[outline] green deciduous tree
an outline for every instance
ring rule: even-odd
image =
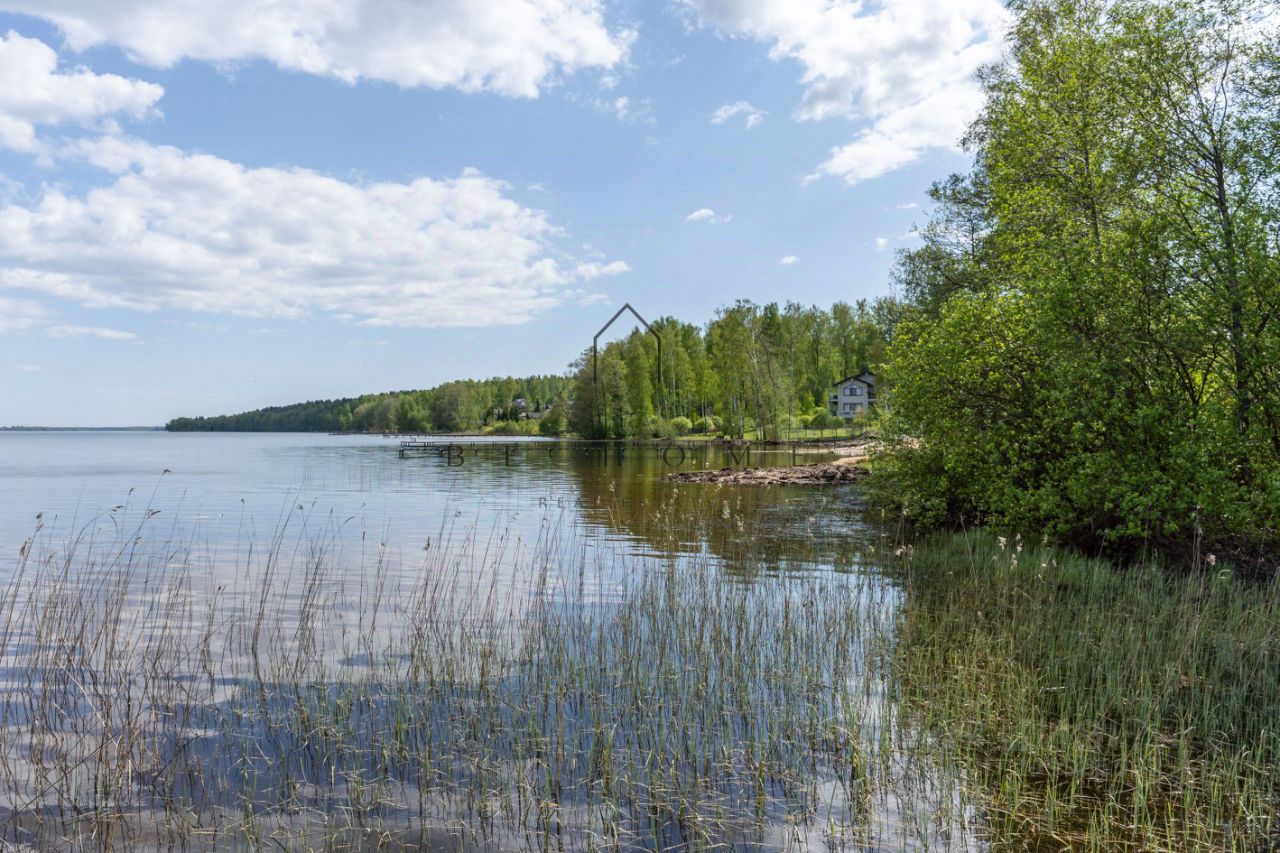
[[[891,464],[898,490],[913,510],[929,518],[985,514],[1017,527],[1126,553],[1212,541],[1246,559],[1274,540],[1280,505],[1276,311],[1279,307],[1276,123],[1280,90],[1269,73],[1268,47],[1246,5],[1229,2],[1046,0],[1018,3],[1007,63],[985,73],[986,107],[968,135],[976,171],[934,187],[937,208],[920,249],[900,255],[897,276],[915,311],[898,329],[891,360],[896,425],[909,440]]]

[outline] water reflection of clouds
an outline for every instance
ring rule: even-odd
[[[712,553],[731,568],[785,570],[849,566],[852,540],[866,537],[854,500],[826,489],[758,489],[730,495],[700,487],[676,487],[660,479],[668,469],[657,450],[510,442],[466,447],[463,465],[451,467],[436,458],[399,458],[396,440],[364,436],[248,434],[173,434],[142,432],[43,432],[0,435],[0,469],[10,472],[0,502],[0,541],[17,545],[33,534],[35,512],[44,512],[45,536],[71,537],[85,531],[106,536],[119,522],[121,502],[134,513],[158,509],[161,518],[186,534],[193,554],[203,560],[232,558],[247,540],[271,540],[283,526],[331,539],[331,547],[363,557],[375,541],[406,576],[419,571],[423,546],[460,522],[480,530],[500,526],[516,538],[535,538],[552,508],[607,540],[626,544],[631,555],[650,557]],[[685,467],[717,467],[733,460],[709,447],[689,452]],[[728,519],[719,510],[730,503]]]
[[[925,769],[892,757],[886,783],[915,789],[908,804],[880,802],[862,817],[847,788],[852,766],[832,771],[850,753],[855,729],[870,756],[886,723],[884,690],[871,684],[869,659],[892,632],[898,590],[861,569],[861,545],[874,535],[862,519],[856,493],[842,488],[740,488],[668,484],[660,459],[643,452],[596,455],[552,448],[514,457],[476,454],[452,470],[436,459],[399,459],[394,443],[341,437],[216,436],[179,445],[188,456],[220,451],[218,475],[186,475],[183,457],[155,453],[162,443],[132,445],[134,472],[119,480],[89,478],[79,499],[29,473],[27,497],[52,508],[19,585],[8,585],[18,617],[0,651],[0,700],[12,728],[41,708],[23,704],[34,689],[65,704],[57,723],[73,736],[93,735],[102,696],[136,698],[131,726],[151,734],[152,768],[193,761],[207,772],[198,791],[176,776],[175,790],[212,808],[270,796],[295,780],[327,779],[333,755],[316,751],[314,719],[327,719],[343,772],[364,773],[374,760],[399,801],[418,801],[422,752],[388,753],[359,733],[408,730],[443,752],[435,769],[450,790],[485,792],[530,772],[534,791],[548,783],[528,752],[567,730],[573,755],[556,808],[571,832],[596,831],[582,799],[602,790],[588,772],[607,742],[631,797],[650,797],[647,750],[693,791],[715,788],[699,807],[723,816],[714,833],[757,846],[857,846],[864,837],[901,838],[907,825],[933,834],[929,818],[953,789],[920,785]],[[123,626],[109,654],[91,646],[82,664],[44,666],[41,653],[60,654],[65,625]],[[159,463],[179,473],[120,505],[118,493]],[[346,794],[311,782],[289,795],[321,812]],[[762,820],[756,815],[757,762],[770,755],[771,773]],[[457,803],[436,799],[432,819],[458,820]],[[2,518],[30,517],[5,496]],[[407,685],[402,677],[410,663],[430,674]],[[662,818],[666,841],[681,837],[681,825]],[[488,736],[477,736],[470,719],[482,711]],[[422,816],[383,811],[390,825]],[[680,731],[694,731],[706,744],[681,744]],[[83,701],[90,675],[106,679]],[[68,504],[87,522],[67,526]],[[697,782],[715,759],[711,782]],[[646,829],[641,808],[632,828]]]

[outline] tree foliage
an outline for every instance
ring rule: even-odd
[[[887,298],[874,302],[836,303],[830,311],[791,303],[758,305],[745,300],[719,310],[704,329],[667,317],[653,324],[663,340],[660,360],[655,335],[638,330],[601,348],[594,371],[590,350],[575,362],[570,427],[579,435],[596,438],[665,437],[686,432],[720,431],[732,437],[778,438],[797,415],[819,405],[825,409],[831,388],[842,378],[868,370],[878,370],[900,311],[896,302]]]
[[[1254,560],[1275,544],[1280,511],[1280,153],[1280,87],[1270,23],[1248,4],[1218,0],[1033,0],[1016,4],[1008,62],[985,73],[986,105],[968,138],[976,169],[934,187],[935,212],[918,249],[900,255],[896,274],[916,314],[902,325],[890,356],[895,425],[905,439],[882,484],[925,520],[984,515],[1014,527],[1119,552],[1206,545]]]
[[[454,381],[423,391],[403,391],[332,400],[324,400],[260,409],[233,415],[173,419],[167,426],[169,431],[344,432],[456,432],[476,430],[499,421],[516,421],[529,416],[540,416],[562,402],[570,383],[565,377],[540,375],[518,379],[507,377],[479,381],[471,380]]]
[[[723,309],[703,328],[665,316],[652,325],[662,338],[661,354],[656,335],[638,330],[601,348],[595,368],[589,350],[570,367],[570,375],[452,381],[424,391],[406,391],[261,409],[229,416],[173,419],[168,430],[260,431],[459,432],[483,429],[549,435],[570,431],[587,438],[668,437],[693,431],[726,433],[735,437],[776,437],[801,414],[826,404],[831,387],[845,376],[878,369],[903,310],[894,300],[886,298],[872,302],[836,303],[830,311],[791,303],[759,305],[743,300]],[[521,422],[535,418],[543,423],[526,427]]]

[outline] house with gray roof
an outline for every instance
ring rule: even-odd
[[[877,378],[874,373],[864,372],[858,375],[847,377],[839,381],[832,389],[829,396],[829,413],[848,421],[867,413],[876,402],[876,390]]]

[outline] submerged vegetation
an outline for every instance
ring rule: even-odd
[[[244,552],[231,580],[203,572],[181,539],[140,544],[157,530],[146,520],[110,544],[78,540],[43,554],[31,544],[8,591],[0,647],[7,674],[0,715],[6,733],[0,755],[1,838],[40,849],[228,846],[302,848],[703,849],[721,845],[787,847],[808,838],[848,847],[874,829],[870,758],[878,703],[867,665],[872,635],[890,619],[888,586],[829,573],[755,585],[720,574],[704,560],[633,563],[549,519],[535,543],[443,531],[414,587],[395,590],[380,556],[362,572],[343,572],[328,534],[296,542],[281,533],[266,553]],[[497,567],[504,551],[517,570],[503,580],[471,576],[476,561]],[[926,823],[879,832],[932,832]]]
[[[411,587],[392,584],[380,557],[353,573],[322,538],[236,555],[236,583],[222,586],[181,540],[28,546],[9,589],[0,650],[8,676],[1,706],[0,797],[7,809],[0,838],[35,847],[244,844],[254,846],[594,849],[730,849],[1280,850],[1280,325],[1280,55],[1265,5],[1214,0],[1034,0],[1012,4],[1008,59],[983,73],[987,104],[967,139],[976,168],[933,187],[934,216],[896,268],[904,298],[821,309],[736,302],[702,328],[666,317],[655,324],[665,345],[638,331],[582,360],[540,391],[506,379],[324,405],[316,420],[304,411],[234,416],[217,428],[536,431],[608,438],[706,433],[773,438],[826,422],[826,392],[841,376],[884,368],[883,423],[890,452],[876,460],[870,488],[914,524],[954,527],[911,543],[883,533],[849,545],[854,572],[767,571],[759,538],[709,486],[704,506],[682,512],[647,480],[642,538],[682,545],[642,555],[548,517],[536,543],[441,535]],[[756,573],[729,572],[710,542],[720,538]],[[514,571],[477,584],[475,571],[497,566],[512,548]],[[613,519],[607,496],[585,515]],[[215,421],[181,421],[169,428],[210,428]]]
[[[1173,582],[1157,571],[1117,573],[1105,564],[975,533],[906,545],[883,533],[860,541],[864,571],[732,574],[700,549],[655,560],[616,548],[548,510],[535,541],[442,526],[418,573],[400,575],[385,551],[362,544],[356,564],[330,525],[291,520],[262,548],[210,556],[148,514],[129,524],[126,511],[63,544],[42,533],[28,543],[6,591],[0,650],[6,675],[0,699],[0,839],[33,848],[534,849],[932,849],[1259,850],[1280,840],[1280,695],[1280,588],[1245,586],[1230,573]],[[691,520],[674,513],[674,491],[644,513],[674,541],[688,540]],[[713,523],[741,532],[727,493],[712,487],[700,496],[725,508]]]

